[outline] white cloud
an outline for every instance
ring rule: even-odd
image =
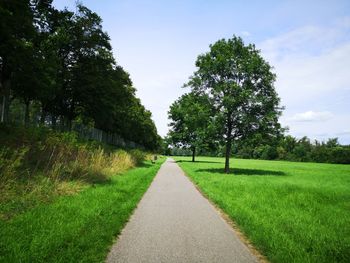
[[[320,53],[320,46],[323,51],[338,42],[342,37],[342,27],[336,28],[327,28],[312,26],[305,26],[290,31],[272,38],[266,40],[262,42],[259,46],[262,50],[265,55],[270,59],[275,60],[273,61],[283,59],[286,55],[295,57],[296,56],[310,55],[310,51],[312,53],[316,51]]]
[[[268,39],[256,45],[262,50],[262,54],[265,58],[274,68],[277,78],[275,85],[281,99],[281,104],[287,107],[281,120],[282,124],[290,127],[290,134],[300,137],[305,135],[314,138],[324,139],[328,137],[338,137],[342,143],[350,143],[350,136],[342,131],[350,131],[350,109],[348,105],[348,99],[350,95],[349,75],[350,65],[350,18],[345,18],[335,21],[330,27],[312,26],[305,26]],[[308,110],[311,106],[314,110]],[[319,134],[328,134],[323,136]]]
[[[324,94],[326,92],[337,90],[346,90],[349,86],[348,80],[350,65],[350,43],[346,43],[318,56],[306,55],[299,58],[296,56],[287,55],[282,59],[274,63],[278,75],[276,85],[284,99],[289,100],[294,103],[299,101],[312,99],[313,97]],[[298,94],[301,96],[294,96]]]
[[[312,111],[308,111],[303,113],[298,113],[289,119],[290,121],[299,122],[313,122],[326,121],[334,117],[332,113],[327,111],[317,112]]]
[[[257,46],[261,48],[263,56],[274,66],[277,76],[276,87],[282,98],[282,102],[289,104],[297,104],[302,101],[306,101],[323,93],[336,90],[346,90],[349,86],[348,80],[350,65],[350,40],[344,40],[350,27],[343,24],[337,27],[326,28],[322,27],[308,26],[293,30],[282,35],[266,40]]]

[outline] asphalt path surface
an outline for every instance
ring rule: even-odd
[[[150,187],[140,202],[137,208],[111,250],[107,258],[107,263],[116,262],[192,262],[259,262],[256,258],[240,240],[232,229],[209,202],[205,199],[184,174],[180,167],[171,159],[167,159],[160,169]]]

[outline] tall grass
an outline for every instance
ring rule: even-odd
[[[147,154],[138,150],[127,151],[113,148],[95,142],[79,141],[75,133],[60,133],[42,128],[35,128],[27,129],[20,127],[0,126],[0,218],[7,219],[42,202],[48,202],[57,196],[75,193],[84,189],[90,184],[103,183],[109,180],[112,175],[122,173],[138,164],[147,158]]]

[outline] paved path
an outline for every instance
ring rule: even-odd
[[[117,242],[112,248],[107,258],[107,262],[180,262],[257,262],[257,260],[239,239],[228,224],[223,220],[215,209],[197,190],[184,174],[180,168],[172,159],[168,159],[163,165],[126,226],[122,232]]]

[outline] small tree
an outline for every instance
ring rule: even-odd
[[[199,94],[207,94],[215,111],[217,131],[226,146],[225,161],[225,172],[229,174],[229,160],[231,152],[231,147],[233,140],[245,138],[256,132],[268,133],[272,133],[280,128],[278,121],[281,111],[279,104],[280,100],[274,88],[275,75],[271,71],[271,66],[261,57],[260,52],[253,44],[245,45],[241,38],[235,36],[227,40],[223,39],[210,46],[210,51],[204,54],[199,55],[196,62],[197,70],[185,86],[191,87],[193,91]]]
[[[171,121],[170,125],[171,129],[169,133],[169,137],[172,143],[179,147],[190,148],[192,152],[192,162],[195,161],[196,150],[199,147],[204,147],[208,144],[206,141],[207,136],[210,129],[210,117],[211,115],[210,104],[207,96],[200,96],[193,93],[188,93],[183,95],[171,105],[168,114]]]

